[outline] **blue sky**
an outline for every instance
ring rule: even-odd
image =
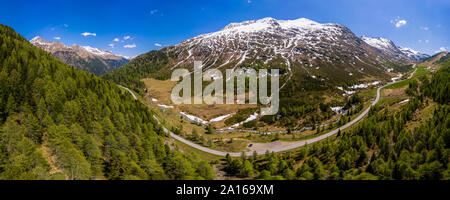
[[[383,37],[393,40],[397,45],[409,47],[432,55],[439,49],[449,50],[450,44],[449,38],[450,32],[450,0],[308,0],[287,1],[265,0],[200,0],[196,1],[152,0],[143,1],[131,0],[122,1],[70,0],[50,1],[0,0],[0,24],[9,25],[28,39],[38,35],[48,40],[58,40],[67,45],[78,44],[101,48],[120,55],[135,56],[156,49],[175,44],[200,34],[218,31],[228,24],[234,22],[271,17],[278,19],[295,19],[303,17],[322,23],[338,23],[347,26],[358,36]]]

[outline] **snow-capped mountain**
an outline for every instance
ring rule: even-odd
[[[232,23],[216,32],[201,35],[184,41],[176,45],[143,54],[135,58],[128,64],[123,67],[127,70],[116,70],[104,76],[113,79],[126,80],[133,72],[137,76],[150,76],[162,79],[169,77],[171,71],[177,68],[186,68],[192,70],[194,65],[194,61],[203,61],[203,70],[212,69],[217,69],[221,70],[238,68],[271,69],[280,69],[280,87],[282,88],[291,80],[297,83],[304,80],[309,83],[316,81],[316,84],[331,85],[346,83],[350,84],[359,80],[391,80],[391,75],[386,72],[392,70],[392,62],[410,62],[409,58],[394,47],[394,53],[382,51],[368,44],[345,26],[333,23],[320,23],[304,18],[293,20],[278,20],[271,18],[262,18],[264,19],[245,21],[240,23]],[[129,80],[138,85],[137,81]]]
[[[372,46],[378,49],[387,50],[395,48],[395,44],[392,41],[385,38],[379,38],[381,37],[376,38],[372,38],[364,36],[362,36],[361,39],[365,42],[371,46]]]
[[[384,38],[379,37],[375,38],[368,37],[362,36],[361,39],[368,44],[375,48],[379,50],[383,53],[391,56],[396,59],[401,60],[421,61],[429,57],[429,55],[423,54],[419,52],[412,49],[398,46],[395,45],[391,40]]]
[[[218,32],[200,35],[177,45],[161,49],[171,58],[165,69],[172,70],[178,67],[192,68],[194,60],[202,60],[205,68],[229,68],[262,66],[266,68],[276,67],[282,69],[282,73],[291,75],[295,73],[305,74],[314,78],[331,76],[342,81],[369,76],[385,76],[383,64],[387,61],[395,61],[409,59],[398,50],[395,55],[383,52],[369,45],[343,25],[331,23],[323,24],[304,18],[293,20],[278,20],[271,18],[262,19],[230,24]],[[398,54],[404,57],[398,58]]]
[[[410,48],[404,47],[400,47],[399,45],[399,50],[401,51],[410,58],[414,60],[417,60],[422,61],[430,57],[429,55],[421,53],[417,51]]]
[[[396,47],[394,43],[391,40],[379,37],[377,38],[372,38],[364,36],[362,36],[363,41],[372,46],[378,49],[382,50],[386,50],[395,49]]]
[[[408,56],[395,45],[391,40],[384,38],[378,37],[374,38],[363,36],[362,35],[361,39],[368,44],[373,47],[381,51],[382,53],[387,55],[391,57],[396,61],[407,61],[413,59]]]
[[[54,42],[45,40],[38,36],[29,41],[34,45],[40,47],[65,63],[74,67],[94,73],[98,75],[103,74],[107,72],[123,65],[129,61],[129,59],[125,57],[116,55],[110,52],[88,46],[80,46],[75,44],[71,46],[67,46],[59,42]]]

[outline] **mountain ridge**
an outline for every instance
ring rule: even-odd
[[[308,78],[337,83],[346,83],[361,80],[365,78],[381,80],[390,80],[388,72],[393,67],[389,64],[403,65],[412,61],[396,48],[395,55],[384,52],[364,42],[362,38],[356,35],[349,29],[343,25],[332,23],[323,24],[304,18],[292,20],[277,20],[273,18],[265,18],[257,20],[250,20],[237,23],[231,23],[216,32],[202,34],[183,41],[178,44],[142,54],[126,65],[105,75],[106,78],[115,79],[122,83],[132,82],[131,88],[138,85],[143,86],[135,77],[144,77],[151,76],[161,79],[168,79],[171,71],[180,67],[192,69],[194,60],[203,61],[203,70],[215,68],[221,70],[229,68],[278,68],[283,76],[280,80],[285,83],[293,77],[303,79]]]
[[[406,60],[410,59],[412,61],[421,61],[431,56],[424,54],[410,48],[397,46],[394,42],[388,39],[380,37],[372,37],[362,36],[361,39],[366,42],[366,43],[383,52],[387,54],[389,54],[400,59]]]
[[[127,63],[130,59],[126,57],[113,54],[112,52],[101,50],[101,49],[88,46],[82,46],[75,44],[71,46],[68,46],[56,41],[48,41],[44,39],[39,36],[37,36],[30,40],[31,43],[36,46],[43,49],[51,54],[65,63],[77,68],[99,75],[103,74],[109,71],[119,67]]]

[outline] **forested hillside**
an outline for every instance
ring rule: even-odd
[[[141,93],[145,88],[145,84],[139,79],[150,77],[154,73],[158,71],[168,64],[170,58],[162,51],[151,51],[135,58],[131,61],[123,66],[111,71],[101,76],[105,79],[110,80],[123,85],[129,87],[139,93]],[[154,75],[152,76],[161,79],[169,79],[169,74],[166,75]]]
[[[225,170],[230,174],[240,177],[248,177],[258,179],[280,179],[299,180],[326,179],[337,180],[366,179],[429,180],[450,179],[450,108],[449,104],[450,60],[441,60],[442,65],[440,70],[432,76],[431,80],[426,76],[421,76],[416,80],[410,82],[406,92],[410,97],[409,102],[399,108],[395,106],[391,107],[385,104],[378,105],[372,108],[368,117],[351,130],[339,132],[336,138],[331,139],[302,148],[298,151],[281,154],[268,153],[263,157],[245,157],[234,159],[227,157],[227,164]],[[425,119],[425,112],[429,112],[429,117]]]
[[[0,179],[212,179],[214,175],[212,168],[205,162],[191,155],[184,155],[164,144],[164,135],[145,105],[135,100],[126,92],[111,82],[103,80],[93,75],[64,64],[42,50],[34,46],[12,29],[0,24]]]

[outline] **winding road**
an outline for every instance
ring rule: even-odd
[[[138,100],[137,97],[130,89],[120,85],[117,85],[120,87],[126,90],[132,95],[135,100]]]
[[[363,118],[368,114],[372,106],[376,105],[379,101],[381,96],[381,90],[386,87],[395,83],[399,81],[395,81],[387,84],[377,89],[377,94],[376,98],[373,102],[369,108],[368,108],[362,113],[354,119],[348,123],[332,131],[314,138],[295,142],[291,142],[283,146],[276,146],[272,148],[268,148],[261,151],[255,152],[259,155],[262,155],[266,153],[266,151],[273,152],[281,152],[290,150],[294,149],[313,143],[323,140],[338,133],[340,129],[341,130],[346,129],[355,124]],[[240,157],[243,153],[235,152],[226,152],[215,150],[196,144],[177,135],[163,126],[159,119],[154,115],[154,119],[163,127],[163,131],[168,134],[175,139],[179,141],[196,149],[215,155],[221,156],[225,156],[228,154],[232,157]],[[121,87],[125,89],[130,92],[135,100],[137,100],[137,98],[133,92],[127,88],[119,85]],[[246,155],[249,156],[253,155],[254,151],[245,152]],[[414,71],[408,79],[411,79],[416,71]],[[415,64],[413,67],[415,68]]]

